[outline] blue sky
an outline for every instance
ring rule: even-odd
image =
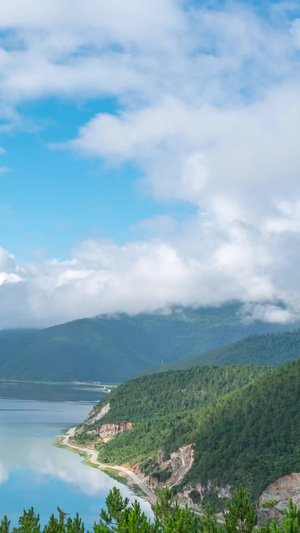
[[[98,159],[81,157],[68,151],[51,149],[51,143],[63,142],[76,136],[79,127],[99,112],[114,114],[118,111],[118,104],[112,99],[104,99],[78,104],[53,98],[20,106],[20,111],[32,121],[34,131],[2,133],[2,145],[7,153],[2,155],[1,163],[10,170],[1,176],[1,189],[0,223],[2,227],[2,246],[13,251],[19,261],[26,262],[52,258],[67,259],[69,250],[87,238],[112,239],[120,244],[135,238],[138,232],[137,226],[140,220],[150,218],[163,213],[180,221],[184,216],[194,212],[194,208],[183,202],[157,202],[142,188],[135,185],[141,175],[140,171],[130,164],[118,166],[105,163]]]
[[[0,327],[43,326],[100,313],[156,311],[176,305],[217,305],[237,299],[251,311],[253,319],[287,322],[299,319],[300,153],[298,144],[300,103],[300,15],[298,2],[191,2],[179,0],[117,0],[105,1],[34,0],[10,2],[2,0],[0,7],[0,233]]]

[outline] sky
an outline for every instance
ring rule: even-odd
[[[173,305],[200,306],[218,305],[239,300],[253,320],[288,323],[300,319],[300,7],[298,2],[151,0],[26,0],[0,1],[0,328],[43,327],[102,313],[136,313],[170,309]]]

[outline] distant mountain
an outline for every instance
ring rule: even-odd
[[[296,359],[300,356],[300,330],[282,332],[275,334],[253,335],[234,343],[190,357],[173,362],[162,366],[160,365],[145,372],[145,374],[149,374],[174,370],[185,369],[202,365],[214,365],[219,366],[239,364],[272,365],[279,366],[286,362]]]
[[[272,482],[285,475],[299,471],[300,449],[299,441],[300,399],[300,359],[286,363],[280,367],[242,365],[221,367],[204,366],[141,377],[120,385],[95,407],[85,423],[78,428],[76,437],[79,443],[93,442],[99,452],[99,461],[114,464],[130,463],[149,477],[150,485],[169,483],[178,494],[189,494],[193,501],[210,502],[220,507],[220,497],[241,484],[256,498]],[[111,431],[110,440],[102,439]],[[191,461],[191,449],[194,456]]]
[[[256,322],[246,325],[240,320],[238,303],[216,308],[175,308],[168,314],[151,314],[104,316],[79,320],[37,331],[32,330],[24,331],[16,330],[0,332],[0,378],[14,379],[58,381],[105,381],[122,382],[140,374],[149,368],[161,364],[162,359],[165,364],[234,342],[254,333],[263,333],[283,330],[284,326]]]

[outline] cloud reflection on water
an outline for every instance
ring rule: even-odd
[[[6,420],[3,425],[0,412],[0,448],[1,452],[0,461],[0,492],[7,489],[12,478],[18,475],[22,470],[26,469],[25,480],[31,490],[37,493],[44,490],[47,497],[47,486],[51,487],[54,479],[66,486],[63,491],[85,495],[88,499],[99,498],[102,506],[109,490],[115,485],[119,488],[123,496],[129,497],[132,503],[137,497],[124,485],[117,482],[98,469],[92,468],[82,463],[82,459],[78,454],[52,446],[59,431],[59,425],[38,423],[32,425],[28,419],[28,423],[20,423],[19,417],[14,424],[12,412],[11,421],[8,425]],[[151,515],[151,508],[147,501],[139,499],[142,508],[148,516]],[[57,411],[53,409],[53,419],[57,417]],[[13,490],[22,490],[17,485]]]

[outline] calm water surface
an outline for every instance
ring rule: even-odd
[[[23,510],[33,506],[40,515],[42,525],[46,522],[52,512],[57,513],[56,508],[58,506],[73,516],[78,511],[88,528],[99,519],[99,511],[104,505],[107,494],[113,486],[117,486],[124,496],[128,496],[132,502],[137,498],[126,486],[118,483],[99,470],[84,465],[79,455],[53,446],[57,436],[64,433],[67,429],[83,421],[92,407],[93,403],[87,402],[63,402],[32,400],[0,399],[0,517],[7,514],[13,525],[17,525],[18,519]],[[150,505],[143,500],[139,500],[143,509],[147,515],[151,514]]]

